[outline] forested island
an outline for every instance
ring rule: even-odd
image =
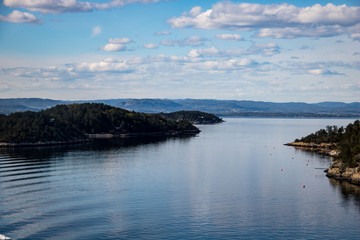
[[[330,168],[326,170],[328,178],[330,177],[342,180],[347,180],[356,184],[360,184],[360,121],[356,119],[355,123],[351,123],[345,127],[327,126],[327,127],[300,139],[296,139],[293,143],[288,143],[287,145],[314,151],[318,151],[331,156],[335,158],[335,159]]]
[[[176,111],[178,112],[169,113],[165,113],[155,114],[157,115],[164,118],[177,121],[181,121],[184,120],[189,121],[193,124],[213,124],[220,123],[224,122],[222,118],[219,117],[214,114],[198,111]]]
[[[37,112],[30,111],[13,113],[8,115],[0,115],[0,142],[2,146],[9,146],[44,145],[68,143],[83,142],[88,141],[94,137],[101,137],[118,136],[123,137],[149,135],[171,135],[194,134],[201,132],[193,124],[186,120],[172,120],[159,115],[148,114],[125,110],[100,103],[84,103],[82,104],[76,104],[60,105],[44,110]]]

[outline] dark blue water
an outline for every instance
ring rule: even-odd
[[[332,163],[329,158],[282,145],[330,125],[346,125],[354,120],[346,119],[270,119],[228,118],[224,124],[199,126],[202,131],[197,137],[161,139],[157,138],[105,141],[75,146],[0,150],[0,234],[16,239],[226,239],[360,239],[360,187],[327,179],[323,170]]]

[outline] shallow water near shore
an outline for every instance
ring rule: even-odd
[[[304,119],[226,118],[223,124],[198,126],[202,132],[195,137],[169,138],[112,139],[98,140],[93,143],[70,146],[11,149],[0,149],[0,233],[14,239],[202,239],[234,238],[253,239],[360,239],[360,204],[359,187],[328,179],[323,171],[331,164],[331,158],[282,145],[331,125],[345,126],[354,119]]]

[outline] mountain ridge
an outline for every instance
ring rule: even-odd
[[[294,102],[284,102],[280,103],[260,101],[238,100],[195,99],[169,99],[147,98],[140,99],[130,98],[87,100],[80,100],[76,101],[68,100],[59,100],[36,98],[9,98],[5,99],[0,99],[0,114],[8,114],[13,112],[26,111],[38,111],[52,107],[61,104],[84,103],[102,103],[117,107],[123,108],[132,111],[148,113],[166,113],[185,110],[188,111],[200,111],[212,113],[223,116],[255,116],[260,117],[262,116],[273,117],[360,117],[360,102],[345,103],[343,102],[332,102],[328,101],[316,103]]]

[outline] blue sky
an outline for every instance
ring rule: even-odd
[[[300,101],[305,102],[338,101],[349,102],[360,101],[360,1],[267,1],[151,0],[116,0],[112,1],[70,0],[2,0],[0,8],[0,98],[36,97],[58,99],[153,98],[187,98],[248,100],[282,102]]]

